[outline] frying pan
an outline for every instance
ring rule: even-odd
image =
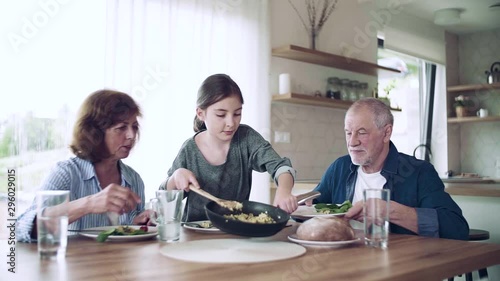
[[[212,201],[205,206],[205,209],[207,216],[215,227],[227,233],[251,237],[259,237],[272,236],[284,228],[290,218],[289,214],[283,210],[277,207],[259,202],[249,201],[242,201],[243,206],[242,210],[234,210],[232,211],[219,205],[216,202]],[[227,218],[223,215],[238,214],[240,213],[253,214],[257,216],[261,213],[266,213],[277,223],[267,224],[250,223]]]

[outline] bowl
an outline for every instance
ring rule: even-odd
[[[250,237],[262,237],[271,236],[282,230],[286,225],[291,216],[283,210],[268,204],[250,201],[242,201],[243,206],[242,210],[234,210],[232,211],[219,205],[215,202],[211,201],[205,207],[205,209],[207,216],[215,227],[226,233]],[[276,223],[262,224],[245,222],[224,217],[223,215],[238,214],[241,213],[253,214],[257,216],[261,213],[267,213]]]

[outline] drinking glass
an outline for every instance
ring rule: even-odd
[[[180,236],[180,227],[182,215],[182,211],[183,190],[158,190],[156,193],[156,198],[153,198],[150,202],[150,208],[154,211],[151,216],[152,222],[156,224],[158,231],[160,241],[171,242],[179,240]]]
[[[55,190],[46,190],[37,192],[36,196],[37,200],[37,229],[38,251],[40,258],[45,259],[55,259],[64,257],[66,253],[67,241],[68,213],[69,191]]]
[[[387,248],[388,244],[389,222],[390,191],[387,189],[367,189],[363,191],[363,207],[364,223],[365,245],[381,248]]]

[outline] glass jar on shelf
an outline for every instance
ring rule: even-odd
[[[350,80],[348,79],[342,79],[340,80],[341,86],[341,100],[348,101],[349,101],[349,96]]]
[[[361,99],[369,96],[368,93],[368,83],[366,83],[362,82],[364,83],[359,83],[358,87],[358,98]]]
[[[328,81],[327,85],[326,96],[328,98],[340,100],[341,98],[341,89],[342,87],[340,78],[336,77],[329,77],[327,81]]]
[[[359,82],[355,80],[351,81],[350,80],[349,89],[349,101],[355,102],[358,98],[358,88]]]

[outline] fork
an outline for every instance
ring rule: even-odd
[[[119,214],[114,212],[107,212],[107,217],[108,215],[109,222],[111,226],[115,226],[119,225]]]

